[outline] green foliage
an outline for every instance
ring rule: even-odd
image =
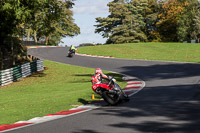
[[[196,13],[196,14],[193,20],[194,21],[194,25],[193,30],[194,28],[194,35],[197,37],[195,38],[199,38],[200,36],[200,13],[199,9]]]
[[[107,43],[127,43],[132,42],[135,40],[146,41],[147,37],[146,36],[142,30],[143,29],[145,25],[144,21],[143,12],[147,6],[149,1],[145,0],[138,1],[136,0],[131,0],[130,2],[125,0],[120,0],[116,1],[108,3],[110,15],[108,17],[104,18],[96,18],[96,22],[100,24],[94,25],[97,27],[95,32],[100,34],[104,37],[108,38]]]
[[[158,16],[159,12],[161,8],[161,3],[157,2],[157,0],[148,0],[148,5],[146,9],[144,10],[143,14],[144,18],[145,26],[143,30],[147,37],[148,41],[156,41],[154,40],[160,41],[159,35],[156,32],[157,28],[156,30],[156,22],[158,22],[159,21]]]
[[[190,28],[191,23],[191,19],[185,19],[183,18],[188,18],[188,15],[190,14],[182,14],[184,15],[180,16],[180,18],[178,22],[177,23],[177,37],[180,42],[189,40],[190,39],[189,35],[189,31],[191,27]]]
[[[86,46],[94,46],[94,44],[92,43],[83,43],[78,45],[81,47]]]
[[[1,32],[0,35],[3,36],[9,36],[7,35],[14,36],[12,35],[19,37],[25,35],[25,31],[28,29],[33,29],[31,30],[35,32],[35,36],[34,38],[36,42],[38,38],[46,37],[50,37],[49,38],[58,32],[61,36],[59,37],[72,36],[76,35],[80,33],[80,30],[78,26],[73,22],[73,17],[72,19],[73,14],[71,10],[73,3],[74,5],[73,1],[45,0],[11,0],[3,0],[0,4],[0,16],[1,20],[0,27]]]
[[[12,35],[18,30],[17,26],[21,24],[25,23],[26,19],[30,14],[30,10],[26,10],[28,9],[24,6],[25,1],[21,1],[21,2],[17,0],[4,0],[0,2],[0,16],[1,20],[0,27],[0,32],[1,30],[0,36],[3,37],[10,35]],[[21,34],[20,32],[19,34]]]
[[[139,42],[154,41],[174,42],[179,41],[195,39],[199,36],[198,24],[198,20],[197,9],[199,6],[198,0],[165,0],[167,1],[161,0],[113,0],[112,2],[108,3],[110,15],[104,18],[96,18],[97,23],[95,33],[101,34],[104,38],[108,38],[106,43],[110,44],[111,43],[126,43],[135,42],[135,40],[139,40]]]
[[[31,23],[27,25],[28,29],[29,27],[35,32],[34,39],[37,43],[37,39],[41,40],[45,40],[47,45],[48,44],[53,42],[55,43],[54,45],[59,43],[62,38],[63,37],[70,36],[74,36],[80,33],[80,30],[78,26],[73,22],[73,17],[72,19],[73,14],[71,10],[73,3],[70,1],[64,1],[52,0],[48,0],[47,2],[40,6],[36,8],[32,11],[31,22]]]
[[[4,49],[11,50],[8,53],[18,54],[16,55],[11,55],[16,57],[21,54],[13,53],[11,49],[7,49],[5,45],[9,45],[5,39],[9,37],[16,37],[22,40],[26,36],[28,41],[30,37],[34,38],[36,44],[38,40],[43,41],[47,44],[53,45],[57,45],[63,37],[70,36],[74,36],[79,34],[80,30],[78,26],[74,23],[73,16],[71,9],[73,5],[73,0],[59,1],[61,0],[1,0],[0,5],[0,16],[1,20],[0,27],[0,51],[1,49],[0,58],[1,62],[7,56],[4,51],[4,53],[2,53]],[[18,47],[22,44],[13,43],[14,47]],[[24,52],[26,51],[20,50]],[[0,67],[3,68],[3,66]]]
[[[186,6],[183,12],[179,17],[178,21],[177,22],[177,35],[178,41],[181,41],[179,42],[195,39],[197,39],[197,35],[199,34],[200,30],[198,28],[198,12],[197,8],[199,4],[200,3],[196,0],[192,0],[194,1],[191,1],[187,7]]]

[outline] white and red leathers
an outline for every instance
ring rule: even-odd
[[[108,79],[108,77],[104,74],[102,72],[100,68],[98,68],[97,70],[96,68],[95,74],[96,75],[92,76],[92,83],[95,84],[100,84],[102,80],[102,78]]]

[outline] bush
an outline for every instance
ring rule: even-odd
[[[134,40],[133,43],[139,43],[141,41],[139,40]]]
[[[83,43],[79,45],[80,47],[87,46],[94,46],[93,43]]]

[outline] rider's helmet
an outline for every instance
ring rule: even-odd
[[[98,67],[95,71],[95,74],[100,73],[102,73],[102,70],[99,68]]]

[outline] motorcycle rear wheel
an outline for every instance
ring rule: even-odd
[[[110,105],[112,105],[112,106],[117,104],[118,103],[120,99],[118,95],[116,94],[111,94],[107,91],[103,91],[102,94],[102,96],[105,102],[106,102]]]
[[[73,57],[73,55],[74,54],[70,53],[69,52],[68,57]]]

